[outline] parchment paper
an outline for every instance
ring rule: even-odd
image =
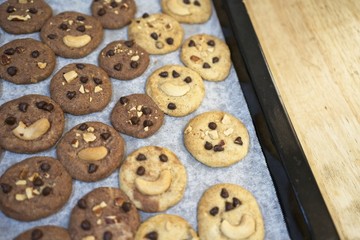
[[[143,146],[152,145],[167,147],[175,153],[186,167],[188,178],[188,183],[185,194],[181,202],[165,212],[180,215],[189,221],[193,227],[197,229],[196,215],[197,204],[203,192],[213,184],[226,182],[239,184],[252,192],[258,201],[265,221],[266,239],[289,239],[281,210],[267,166],[253,126],[252,121],[235,72],[232,67],[229,77],[223,82],[205,82],[206,96],[200,108],[193,113],[185,117],[178,118],[166,116],[164,124],[156,134],[146,139],[137,139],[122,134],[127,144],[126,150],[127,154]],[[240,162],[230,167],[224,168],[210,168],[198,162],[189,154],[184,146],[182,133],[187,122],[196,115],[210,110],[221,110],[229,112],[244,122],[249,131],[250,137],[250,147],[249,154]],[[31,222],[20,222],[7,217],[0,212],[0,239],[11,239],[23,231],[36,226],[49,224],[67,227],[71,210],[79,198],[96,187],[104,186],[119,187],[118,176],[118,169],[113,174],[104,180],[93,183],[87,183],[73,180],[73,190],[70,200],[58,213],[43,219]],[[110,125],[109,116],[116,101],[122,96],[134,93],[144,93],[146,80],[153,71],[167,64],[181,64],[178,51],[162,56],[151,56],[151,62],[148,68],[142,76],[130,81],[123,81],[112,79],[113,87],[113,94],[111,103],[101,112],[82,116],[74,116],[66,114],[66,131],[81,122],[99,120]],[[35,85],[16,85],[2,80],[2,93],[0,100],[0,104],[27,94],[41,94],[49,96],[49,86],[50,78]],[[53,74],[67,64],[77,62],[97,64],[97,58],[101,49],[114,40],[127,39],[127,27],[119,30],[105,30],[104,39],[100,46],[87,57],[80,59],[65,59],[57,56],[57,64]],[[186,38],[199,33],[211,34],[223,39],[223,35],[214,8],[212,16],[208,23],[192,25],[183,24]],[[90,15],[90,0],[63,1],[49,0],[48,2],[54,10],[54,15],[64,11],[75,10]],[[32,156],[47,156],[56,157],[55,147],[47,151],[36,154],[18,154],[6,152],[0,161],[0,175],[13,164]],[[136,16],[140,17],[144,13],[156,13],[161,11],[160,0],[136,0],[138,9]],[[0,46],[13,39],[29,37],[39,39],[39,33],[20,35],[11,35],[0,30]],[[142,221],[154,214],[141,213]]]

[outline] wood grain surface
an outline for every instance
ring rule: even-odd
[[[244,0],[245,4],[259,40],[279,95],[293,125],[339,234],[342,239],[360,239],[360,0]]]

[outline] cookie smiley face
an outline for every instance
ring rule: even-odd
[[[183,196],[185,190],[187,179],[186,170],[174,153],[167,149],[155,146],[147,146],[139,149],[130,154],[124,162],[120,170],[120,187],[130,198],[134,203],[137,208],[147,212],[156,212],[163,211],[178,203]]]
[[[125,143],[121,136],[111,127],[105,124],[98,122],[86,122],[73,127],[70,131],[66,133],[57,146],[57,154],[58,158],[73,178],[83,181],[96,181],[104,178],[110,175],[122,162],[125,149]]]
[[[206,190],[200,200],[198,207],[198,226],[200,238],[206,240],[216,239],[227,240],[237,240],[246,239],[251,240],[260,239],[264,239],[264,225],[262,215],[256,200],[251,193],[239,186],[234,184],[217,184]]]
[[[48,45],[58,55],[67,58],[81,58],[87,55],[95,49],[101,42],[103,38],[103,30],[100,22],[93,17],[77,12],[63,12],[49,19],[42,28],[40,34],[42,41]]]

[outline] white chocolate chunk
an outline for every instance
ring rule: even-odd
[[[92,142],[96,140],[96,138],[95,134],[94,134],[90,132],[86,132],[88,133],[83,133],[83,139],[87,142]]]
[[[231,124],[231,120],[229,116],[226,114],[224,114],[223,119],[222,117],[221,123],[226,124]]]
[[[219,136],[217,130],[210,130],[212,131],[208,131],[207,134],[211,139],[215,140],[219,138]]]
[[[66,81],[67,82],[69,83],[75,79],[76,79],[76,78],[78,75],[76,71],[73,70],[68,72],[64,74],[63,75],[63,76]]]
[[[18,186],[22,185],[26,185],[27,181],[26,183],[26,180],[18,180],[15,184]]]
[[[38,68],[43,69],[45,69],[47,65],[47,63],[42,62],[38,62],[37,64]]]
[[[234,129],[233,128],[229,128],[225,130],[224,133],[225,136],[230,136],[234,131]]]
[[[96,86],[94,89],[94,92],[97,93],[102,91],[103,90],[100,86]]]

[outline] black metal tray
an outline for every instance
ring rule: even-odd
[[[336,229],[322,197],[309,165],[289,119],[280,101],[264,58],[257,38],[244,4],[241,0],[213,0],[214,5],[221,24],[226,41],[230,48],[235,69],[238,75],[241,87],[244,93],[257,134],[277,193],[289,234],[292,239],[339,239]]]

